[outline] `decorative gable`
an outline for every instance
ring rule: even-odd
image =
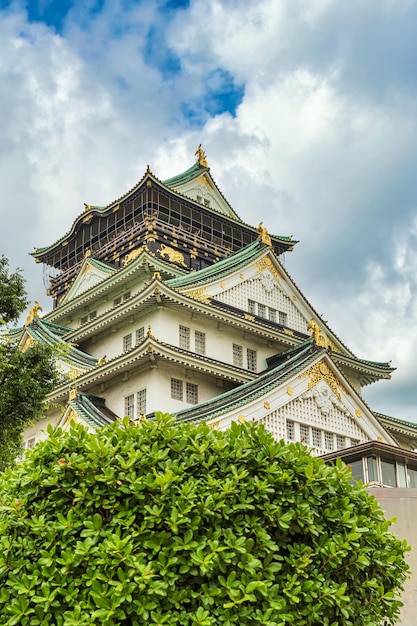
[[[66,303],[80,295],[104,280],[117,271],[116,269],[109,266],[102,262],[99,262],[91,258],[86,258],[83,263],[80,270],[71,287],[63,299],[62,303]]]

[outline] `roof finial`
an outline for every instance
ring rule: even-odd
[[[34,320],[35,318],[39,318],[39,311],[44,311],[39,303],[40,302],[35,301],[35,305],[31,308],[28,315],[26,319],[25,326],[29,326]]]
[[[197,157],[197,161],[201,167],[206,167],[207,169],[208,165],[205,153],[202,148],[200,143],[195,153]]]
[[[267,230],[263,225],[263,222],[260,222],[257,228],[257,230],[260,234],[260,238],[263,243],[269,246],[272,246],[272,242]]]

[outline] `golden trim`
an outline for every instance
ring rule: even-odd
[[[208,165],[205,153],[202,148],[200,143],[195,153],[197,157],[197,161],[201,167],[208,167]]]
[[[78,392],[79,391],[75,388],[74,388],[70,390],[69,395],[69,399],[70,401],[76,399]]]
[[[329,386],[340,401],[341,401],[340,389],[346,393],[346,390],[336,377],[327,364],[322,360],[321,360],[299,376],[300,380],[309,376],[310,379],[307,386],[308,390],[317,385],[320,381],[324,380]]]
[[[360,409],[356,409],[355,413],[356,417],[360,418],[361,416],[362,418],[362,413]]]
[[[242,414],[241,413],[238,417],[238,422],[242,424],[246,422],[246,417]]]
[[[175,250],[172,248],[162,243],[159,252],[161,258],[168,257],[169,262],[173,262],[187,267],[184,261],[184,256],[179,250]]]
[[[314,340],[317,345],[327,349],[329,345],[326,335],[322,331],[321,327],[315,322],[312,317],[307,327],[307,331],[310,331],[310,335]]]
[[[266,256],[257,261],[253,264],[257,269],[257,274],[259,274],[268,269],[272,275],[273,275],[277,282],[280,282],[281,277],[278,271],[268,256]]]
[[[255,319],[256,318],[252,315],[245,313],[244,316],[244,318],[250,321],[254,321]]]
[[[242,279],[246,278],[245,277],[243,273],[240,273],[239,277]]]
[[[29,326],[34,320],[35,318],[39,318],[39,311],[44,311],[38,301],[35,301],[35,302],[34,306],[30,309],[29,313],[26,319],[25,326]]]
[[[270,409],[270,403],[267,401],[265,401],[264,404],[264,408],[268,410]]]
[[[257,230],[260,234],[260,238],[263,243],[271,247],[272,245],[271,237],[269,235],[267,229],[263,226],[263,222],[260,222],[257,228]]]
[[[286,334],[292,336],[294,335],[294,331],[287,328],[284,328],[283,330],[284,334]]]
[[[293,395],[293,388],[289,386],[288,388],[287,386],[287,391],[286,389],[288,395],[291,396]]]
[[[221,423],[221,420],[213,420],[215,421],[207,422],[206,421],[206,425],[207,425],[209,429],[218,429]]]
[[[119,210],[120,208],[120,204],[118,204],[114,206],[112,210],[112,212],[115,212]]]
[[[186,295],[191,298],[201,302],[209,304],[212,297],[209,293],[205,293],[206,289],[206,287],[202,287],[193,290],[185,294]]]
[[[222,282],[220,285],[222,289],[225,289],[225,283]]]
[[[198,177],[196,181],[198,185],[204,185],[209,189],[211,189],[211,187],[205,175],[202,175]]]

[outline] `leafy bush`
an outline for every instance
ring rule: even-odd
[[[56,433],[32,451],[25,462],[0,477],[0,625],[119,625],[241,626],[394,624],[401,603],[394,597],[404,584],[408,569],[403,556],[407,546],[388,531],[389,525],[377,503],[361,486],[351,486],[349,470],[342,466],[328,466],[310,455],[301,444],[286,446],[257,425],[233,425],[228,432],[213,431],[204,425],[177,426],[167,415],[135,427],[125,421],[91,434],[76,424],[68,434]]]

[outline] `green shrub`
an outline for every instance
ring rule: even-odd
[[[123,625],[240,626],[394,624],[400,604],[395,595],[404,583],[408,568],[403,557],[408,546],[391,534],[377,502],[360,486],[351,486],[349,470],[342,466],[328,466],[310,455],[301,444],[286,446],[257,425],[233,425],[227,433],[210,430],[206,425],[177,425],[166,415],[134,427],[125,421],[91,434],[77,424],[66,434],[56,433],[32,451],[25,462],[0,477],[0,625],[39,626]]]

